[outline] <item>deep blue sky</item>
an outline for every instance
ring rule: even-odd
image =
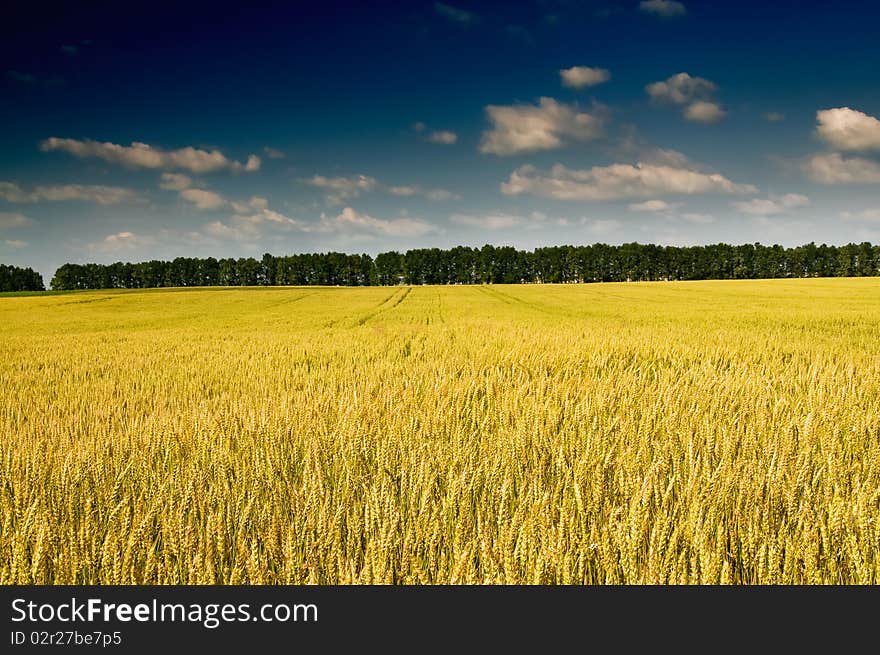
[[[880,48],[876,43],[880,10],[874,2],[810,3],[534,0],[520,3],[436,2],[209,5],[124,2],[57,5],[37,2],[6,12],[0,33],[0,261],[33,266],[48,276],[64,261],[110,261],[195,255],[236,256],[334,249],[372,253],[412,247],[507,243],[526,248],[547,244],[633,241],[684,244],[724,241],[779,243],[880,241]]]

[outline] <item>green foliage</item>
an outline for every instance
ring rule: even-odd
[[[461,246],[446,250],[436,248],[380,253],[374,260],[368,254],[350,255],[335,252],[279,256],[267,253],[259,260],[252,258],[201,259],[185,258],[137,263],[89,264],[66,264],[59,268],[52,282],[53,290],[156,287],[314,285],[343,286],[450,284],[570,283],[627,281],[877,276],[880,271],[880,247],[866,243],[838,246],[808,244],[794,248],[756,244],[679,247],[632,243],[617,246],[602,244],[537,248],[532,252],[488,245],[478,249]]]
[[[37,291],[43,291],[45,288],[42,276],[30,268],[25,268],[9,265],[4,265],[0,264],[0,292]]]

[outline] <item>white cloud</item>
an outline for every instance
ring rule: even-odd
[[[434,189],[426,192],[425,196],[428,200],[435,201],[460,200],[461,196],[445,189]]]
[[[858,157],[845,158],[838,153],[827,153],[813,155],[807,159],[803,166],[807,174],[813,181],[824,184],[880,183],[880,164],[874,161]]]
[[[28,242],[21,240],[4,240],[4,244],[8,247],[14,249],[19,249],[24,248],[28,246]]]
[[[286,157],[286,155],[283,151],[267,146],[262,149],[268,158],[273,159],[282,159]]]
[[[669,220],[673,220],[679,218],[689,223],[696,224],[709,224],[715,222],[715,217],[710,214],[689,212],[676,214],[682,203],[671,203],[661,200],[655,199],[638,203],[634,203],[627,205],[630,211],[655,213],[662,216]]]
[[[410,197],[422,195],[429,200],[436,201],[457,200],[462,197],[445,189],[434,189],[425,191],[419,185],[407,185],[403,186],[394,186],[388,187],[387,191],[393,195],[404,197]]]
[[[174,190],[181,191],[190,187],[192,183],[191,178],[183,174],[167,173],[162,173],[160,180],[160,188],[167,190]]]
[[[643,212],[651,212],[660,213],[672,211],[674,207],[665,201],[656,199],[628,205],[628,209],[632,211]]]
[[[199,210],[212,210],[221,208],[227,205],[227,200],[215,192],[202,189],[189,188],[180,191],[180,197],[196,206]]]
[[[723,193],[752,193],[756,191],[754,186],[734,183],[720,174],[702,172],[692,167],[674,166],[640,162],[635,165],[627,164],[615,164],[583,170],[574,170],[557,163],[549,172],[542,172],[532,166],[523,166],[513,171],[508,181],[501,184],[501,191],[509,196],[525,193],[562,200],[604,200],[674,194]]]
[[[36,187],[33,193],[38,199],[50,201],[58,201],[77,200],[94,202],[103,205],[108,205],[134,201],[139,199],[138,194],[131,190],[117,187],[86,185],[65,185],[61,186]]]
[[[251,241],[262,237],[262,228],[267,227],[283,230],[309,231],[309,225],[267,208],[263,198],[251,198],[251,208],[257,210],[250,213],[242,213],[232,216],[227,224],[220,221],[214,221],[207,224],[204,229],[210,235],[217,238],[241,241]]]
[[[434,5],[435,12],[447,19],[465,26],[476,24],[479,20],[479,16],[475,13],[441,2],[435,2]]]
[[[587,231],[592,234],[598,236],[602,236],[609,235],[621,229],[622,225],[620,221],[612,219],[599,219],[595,220],[585,222]]]
[[[582,66],[575,66],[567,69],[561,69],[559,72],[563,86],[576,89],[580,89],[600,84],[609,80],[611,76],[607,69]]]
[[[458,139],[457,133],[449,130],[439,130],[431,132],[427,138],[432,143],[446,145],[452,145],[456,143]]]
[[[512,227],[523,223],[523,218],[519,216],[501,213],[490,213],[485,215],[462,214],[454,214],[450,216],[450,221],[456,224],[487,229],[502,229]]]
[[[373,178],[365,176],[360,176],[349,178],[336,178],[328,179],[318,175],[305,182],[322,188],[329,188],[335,190],[327,198],[329,204],[344,204],[345,200],[359,196],[361,191],[370,191],[383,190],[392,195],[400,197],[410,197],[421,196],[433,201],[456,200],[462,197],[446,189],[425,189],[418,184],[385,186]]]
[[[848,221],[871,222],[880,222],[880,208],[870,208],[855,212],[844,211],[840,213],[840,217]]]
[[[254,239],[260,236],[258,232],[246,223],[243,228],[234,227],[218,220],[209,223],[205,225],[204,230],[210,235],[219,239],[236,240],[249,240]]]
[[[639,4],[639,8],[641,12],[667,17],[680,16],[686,14],[686,8],[682,3],[675,0],[642,0]]]
[[[339,215],[331,217],[322,214],[318,230],[323,231],[347,231],[353,229],[386,236],[400,237],[411,236],[420,236],[435,231],[434,227],[423,220],[407,217],[392,219],[381,219],[357,212],[350,207],[345,207]]]
[[[326,197],[328,204],[334,205],[343,204],[346,200],[358,197],[363,192],[371,192],[378,187],[377,179],[364,175],[359,175],[348,177],[341,177],[329,178],[318,174],[304,180],[305,184],[330,191]]]
[[[268,209],[268,202],[266,198],[257,196],[252,196],[247,202],[243,203],[234,201],[230,203],[237,214],[246,214],[250,212],[266,210]]]
[[[419,187],[415,186],[392,186],[387,189],[392,195],[404,197],[409,197],[414,196],[420,193]]]
[[[572,141],[591,141],[602,135],[603,120],[599,112],[589,113],[580,111],[576,106],[562,104],[551,98],[541,97],[538,105],[487,106],[485,110],[492,125],[491,129],[483,133],[479,151],[503,156],[520,153],[556,149]]]
[[[716,84],[704,78],[692,76],[685,72],[673,75],[665,80],[649,84],[644,88],[652,100],[656,102],[678,105],[686,105],[683,114],[686,119],[707,124],[713,124],[719,122],[724,117],[726,113],[713,97],[717,90]]]
[[[0,212],[0,229],[23,227],[28,225],[32,222],[27,217],[20,213]]]
[[[104,252],[113,252],[123,250],[128,250],[155,245],[156,241],[153,237],[135,234],[129,231],[125,231],[106,236],[102,241],[90,244],[92,249]]]
[[[244,164],[229,159],[219,150],[205,150],[189,147],[173,150],[165,150],[140,142],[133,142],[128,146],[92,140],[80,140],[52,137],[40,143],[40,149],[45,152],[52,151],[62,151],[79,158],[98,158],[108,162],[132,168],[161,169],[185,169],[197,174],[223,170],[254,172],[259,169],[261,164],[260,158],[253,154],[249,156]]]
[[[204,225],[204,231],[212,237],[228,240],[245,241],[255,241],[261,237],[265,228],[306,233],[344,233],[357,232],[369,234],[389,236],[419,236],[435,231],[434,227],[419,219],[404,217],[393,219],[381,219],[357,212],[350,207],[345,207],[340,214],[333,216],[322,214],[318,223],[306,223],[272,210],[265,206],[265,198],[252,198],[249,204],[251,211],[247,213],[238,213],[232,216],[226,222],[214,221]],[[243,205],[237,205],[237,209],[241,209]]]
[[[231,200],[216,192],[204,189],[188,187],[191,181],[185,176],[178,176],[170,175],[167,184],[163,188],[173,189],[180,186],[179,194],[182,199],[194,205],[201,210],[207,211],[223,209],[232,209],[237,215],[246,214],[256,211],[261,211],[268,208],[268,202],[265,198],[254,196],[245,202]]]
[[[880,149],[880,120],[862,112],[846,107],[817,111],[818,124],[816,131],[818,136],[837,149],[844,151],[863,151]]]
[[[803,207],[810,204],[809,198],[805,195],[790,193],[782,196],[772,197],[764,199],[760,198],[731,203],[731,205],[739,211],[746,214],[760,216],[765,216],[779,214],[795,208]]]
[[[0,182],[0,198],[8,202],[17,203],[23,203],[34,202],[36,201],[31,194],[24,191],[17,184],[9,182]]]
[[[686,109],[684,113],[684,117],[689,120],[706,124],[714,124],[720,122],[727,113],[716,103],[708,101],[697,101],[690,104]]]
[[[248,156],[244,169],[244,170],[248,172],[254,172],[259,170],[261,166],[261,160],[257,155],[252,154]]]
[[[689,168],[693,167],[687,156],[679,151],[671,149],[657,148],[651,148],[640,153],[639,158],[642,163],[660,166],[668,166],[674,168]]]
[[[135,192],[126,188],[96,185],[76,185],[38,186],[28,193],[15,183],[7,182],[0,182],[0,199],[15,203],[34,203],[42,201],[57,202],[75,200],[93,202],[103,205],[107,205],[138,201],[142,198]]]
[[[454,131],[448,130],[429,130],[424,122],[419,121],[413,124],[413,129],[418,133],[427,133],[424,138],[431,143],[443,145],[452,145],[458,142],[458,135]]]

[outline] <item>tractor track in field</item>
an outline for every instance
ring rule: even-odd
[[[567,317],[571,315],[569,313],[556,311],[541,305],[527,301],[494,288],[482,284],[479,289],[491,297],[510,305],[519,304],[528,308],[546,315],[557,316],[563,316]]]
[[[397,289],[380,303],[371,311],[357,319],[356,325],[361,326],[378,316],[399,306],[407,297],[412,291],[412,286],[407,286],[401,294]]]
[[[295,297],[291,298],[286,298],[276,302],[269,306],[273,308],[297,302],[306,298],[314,295],[318,293],[318,291],[311,291]]]
[[[437,295],[437,299],[438,309],[437,309],[439,320],[442,325],[446,325],[446,322],[443,311],[443,307],[442,294],[438,289]]]

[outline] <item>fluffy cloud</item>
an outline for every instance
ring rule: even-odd
[[[187,147],[175,150],[164,150],[144,143],[134,142],[127,146],[91,140],[80,140],[52,137],[40,143],[40,149],[45,152],[54,151],[62,151],[79,158],[98,158],[111,163],[133,168],[160,169],[185,169],[197,174],[223,170],[252,172],[259,170],[261,163],[259,156],[251,154],[244,164],[229,159],[219,150],[203,150],[191,147]]]
[[[838,153],[815,154],[808,158],[803,166],[806,173],[813,181],[824,184],[880,183],[880,164],[874,161],[858,157],[845,158]]]
[[[661,200],[655,199],[637,203],[629,204],[627,208],[631,211],[653,213],[664,217],[670,220],[681,219],[689,223],[701,225],[714,223],[715,219],[713,215],[700,213],[686,213],[676,214],[682,203],[671,203]]]
[[[512,227],[521,224],[523,221],[522,217],[503,213],[491,213],[482,215],[462,214],[454,214],[450,217],[450,221],[455,224],[481,228],[484,229],[502,229]]]
[[[166,173],[162,173],[160,180],[160,188],[167,190],[174,190],[181,191],[188,188],[192,185],[192,181],[190,177],[182,174]]]
[[[462,197],[444,189],[439,189],[423,190],[419,185],[405,185],[403,186],[391,186],[386,188],[390,194],[401,197],[406,197],[423,196],[429,200],[435,201],[456,200]]]
[[[450,130],[434,130],[428,131],[428,129],[424,122],[416,122],[413,126],[414,130],[419,133],[423,133],[427,132],[425,139],[432,143],[443,145],[452,145],[458,142],[458,134]]]
[[[662,200],[658,200],[650,200],[639,203],[635,203],[628,205],[628,209],[632,211],[643,212],[649,212],[660,213],[672,211],[674,206]]]
[[[425,196],[428,200],[435,201],[460,200],[461,196],[445,189],[434,189],[425,192]]]
[[[685,105],[683,115],[688,120],[709,124],[717,123],[725,116],[725,112],[719,104],[711,98],[717,90],[717,85],[709,80],[703,78],[692,76],[684,72],[672,76],[663,81],[653,82],[644,88],[653,101],[663,103],[678,105]]]
[[[735,183],[720,174],[703,172],[689,165],[672,165],[641,162],[634,164],[615,164],[583,170],[569,169],[559,163],[545,173],[532,166],[523,166],[513,171],[508,181],[501,184],[501,191],[508,195],[529,194],[561,200],[605,200],[675,194],[724,193],[752,193],[756,191],[755,186]]]
[[[392,195],[400,197],[409,197],[422,196],[432,201],[453,200],[460,199],[460,196],[445,189],[425,189],[417,184],[385,186],[374,178],[364,175],[329,178],[320,175],[316,175],[303,181],[308,185],[329,190],[325,200],[331,205],[340,205],[345,204],[347,200],[358,197],[364,192],[370,192],[383,190]]]
[[[647,93],[653,100],[678,104],[685,104],[696,99],[704,99],[711,96],[717,89],[717,85],[706,79],[689,75],[688,73],[682,72],[669,77],[664,81],[660,81],[649,84],[645,87]]]
[[[0,212],[0,229],[23,227],[30,224],[31,220],[19,213]]]
[[[716,103],[708,101],[696,101],[689,105],[684,112],[684,117],[689,120],[706,124],[714,124],[720,122],[727,113]]]
[[[880,120],[862,112],[846,107],[817,111],[818,125],[816,129],[817,135],[838,150],[847,151],[863,151],[880,149]]]
[[[265,209],[268,204],[265,198],[253,197],[248,202],[240,202],[231,200],[216,192],[199,188],[193,188],[191,179],[187,175],[166,173],[161,176],[160,187],[167,190],[177,190],[181,199],[192,204],[200,210],[207,211],[231,208],[236,214],[245,214],[252,211]]]
[[[318,227],[318,231],[350,231],[351,229],[385,236],[402,237],[421,236],[436,230],[433,226],[426,222],[416,218],[404,217],[393,219],[381,219],[357,212],[352,207],[345,207],[340,214],[334,217],[322,216]]]
[[[264,198],[252,198],[248,204],[232,203],[237,213],[225,221],[212,221],[204,226],[205,233],[211,237],[227,240],[246,241],[255,241],[262,236],[264,229],[269,228],[276,230],[306,233],[357,233],[396,237],[401,236],[420,236],[436,230],[433,226],[419,219],[407,217],[392,219],[383,219],[357,212],[350,207],[346,207],[336,216],[322,215],[317,223],[308,223],[284,215],[268,208]]]
[[[0,199],[15,203],[33,203],[43,201],[57,202],[73,200],[92,202],[103,205],[107,205],[138,201],[142,198],[135,192],[127,188],[97,185],[80,185],[38,186],[29,191],[23,190],[19,185],[9,182],[0,182]]]
[[[612,219],[598,219],[585,222],[586,230],[590,233],[596,236],[606,236],[616,232],[622,228],[622,222]]]
[[[570,68],[560,70],[560,75],[563,86],[576,89],[580,89],[600,84],[609,80],[611,76],[609,70],[602,68],[596,68],[584,66],[575,66]]]
[[[396,196],[407,197],[411,197],[416,195],[420,193],[419,187],[415,186],[392,186],[388,188],[388,192]]]
[[[232,216],[226,224],[220,221],[214,221],[207,224],[204,229],[211,236],[222,239],[242,241],[252,241],[261,238],[263,226],[283,230],[289,230],[308,231],[308,225],[266,207],[264,199],[256,198],[251,200],[264,201],[253,204],[261,205],[257,210],[250,213],[242,213]]]
[[[135,234],[129,231],[125,231],[106,236],[102,241],[90,244],[91,249],[103,252],[114,252],[122,250],[130,250],[155,245],[156,241],[153,237]]]
[[[475,24],[479,21],[479,17],[476,13],[461,9],[445,3],[439,2],[434,2],[434,8],[436,13],[451,21],[467,26]]]
[[[849,221],[872,222],[880,222],[880,208],[871,208],[855,212],[844,211],[840,213],[841,218]]]
[[[181,198],[193,204],[200,210],[212,210],[221,208],[227,205],[227,200],[215,192],[201,189],[190,188],[179,191]]]
[[[444,145],[452,145],[456,143],[458,139],[457,133],[449,130],[440,130],[431,132],[426,139],[432,143]]]
[[[274,148],[267,146],[262,149],[268,158],[273,159],[282,159],[286,157],[284,152]]]
[[[327,203],[334,205],[343,204],[346,200],[357,197],[363,192],[371,192],[378,187],[377,179],[364,175],[358,175],[350,177],[338,177],[330,178],[319,175],[315,175],[303,181],[308,185],[323,189],[328,190]]]
[[[268,202],[266,198],[257,196],[252,196],[248,201],[244,202],[231,201],[229,204],[238,215],[255,212],[263,212],[264,210],[268,210]]]
[[[19,249],[27,247],[28,242],[21,240],[10,240],[6,239],[8,240],[4,240],[4,244],[8,247],[14,249]]]
[[[795,208],[807,206],[810,202],[808,197],[800,194],[791,193],[776,197],[771,197],[766,199],[756,198],[751,200],[732,203],[732,206],[742,213],[752,215],[763,216],[779,214]]]
[[[686,8],[682,3],[675,0],[642,0],[639,4],[639,10],[646,13],[667,17],[680,16],[686,14]]]
[[[602,135],[603,118],[597,113],[582,112],[576,106],[559,103],[552,98],[541,97],[538,105],[487,106],[485,110],[492,125],[491,129],[483,133],[479,151],[503,156],[520,153],[556,149],[572,141],[587,141],[595,139]]]

